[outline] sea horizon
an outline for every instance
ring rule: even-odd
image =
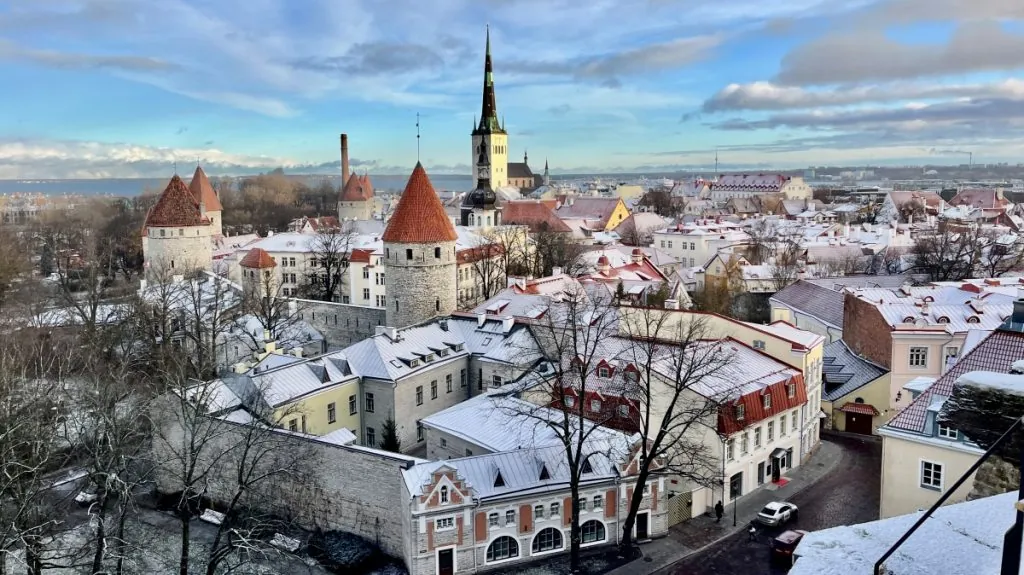
[[[104,195],[126,197],[141,195],[148,190],[158,192],[163,190],[168,183],[168,178],[122,178],[52,179],[24,178],[20,179],[0,179],[0,195],[25,194],[98,196]],[[472,187],[471,175],[438,174],[430,176],[431,181],[437,191],[469,191]],[[666,177],[680,177],[681,174],[563,174],[551,177],[553,181],[562,181],[595,178],[608,180],[633,179],[645,176],[652,179]],[[370,173],[370,177],[375,189],[394,192],[404,190],[409,175],[381,174],[377,175]],[[329,174],[289,174],[288,177],[302,180],[308,185],[315,186],[326,179],[336,187],[340,182],[340,176]],[[236,180],[254,176],[226,176]]]

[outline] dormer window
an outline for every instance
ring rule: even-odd
[[[639,372],[635,370],[627,370],[625,373],[625,379],[631,383],[635,383],[639,382],[640,376]]]
[[[589,473],[593,473],[593,471],[589,458],[586,458],[581,466],[581,473],[585,474]]]
[[[767,393],[763,396],[762,402],[763,400],[763,405],[764,409],[770,409],[772,404],[771,399],[771,395]]]
[[[409,366],[413,368],[417,367],[421,364],[419,359],[411,359],[409,362]]]
[[[444,357],[448,356],[450,350],[446,349],[439,349],[437,353],[439,357]]]
[[[787,395],[790,399],[795,397],[795,391],[796,387],[794,384],[790,383],[791,384],[787,384]]]
[[[743,421],[745,418],[745,405],[740,404],[735,407],[736,421]]]
[[[546,465],[542,465],[539,475],[539,480],[543,481],[546,480],[550,479],[550,475],[547,469]]]
[[[600,366],[597,371],[598,373],[598,377],[603,378],[609,378],[611,375],[611,371],[608,367],[604,366]]]
[[[442,486],[440,489],[440,502],[443,504],[448,503],[449,499],[449,492],[447,486]]]
[[[428,363],[432,361],[434,361],[435,357],[433,354],[426,354],[423,358],[424,362]]]
[[[500,471],[498,471],[494,481],[494,487],[504,487],[505,485],[505,481]]]

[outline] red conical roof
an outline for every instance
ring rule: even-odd
[[[368,175],[360,176],[354,173],[352,173],[344,187],[341,194],[341,201],[366,201],[373,197],[374,191]]]
[[[422,165],[418,162],[408,181],[405,189],[382,237],[384,242],[407,243],[434,243],[457,240],[457,234]]]
[[[266,251],[261,248],[252,248],[240,262],[239,265],[242,267],[260,269],[266,269],[275,267],[277,265],[275,260]]]
[[[189,189],[195,198],[196,202],[202,201],[205,205],[205,211],[222,211],[223,208],[205,173],[201,167],[197,166],[192,179],[189,185]]]
[[[209,225],[210,221],[200,213],[198,202],[176,173],[171,179],[167,187],[161,194],[156,203],[149,212],[144,227],[181,227],[205,225]]]

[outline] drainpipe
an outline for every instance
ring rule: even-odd
[[[481,500],[477,497],[473,496],[474,503],[470,520],[474,526],[473,540],[471,544],[473,559],[473,572],[476,573],[478,569],[476,552],[477,550],[476,542],[475,523],[476,513],[481,505]]]
[[[615,507],[616,509],[616,525],[615,529],[616,537],[616,546],[620,545],[620,531],[622,527],[620,517],[621,515],[620,510],[620,506],[618,503],[619,493],[621,478],[617,473],[614,480],[616,503]]]

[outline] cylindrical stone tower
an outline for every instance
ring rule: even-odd
[[[388,326],[400,328],[423,322],[437,316],[445,316],[455,311],[457,304],[456,278],[457,274],[456,247],[457,234],[422,165],[418,162],[382,237],[384,243],[387,281],[386,322]]]

